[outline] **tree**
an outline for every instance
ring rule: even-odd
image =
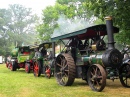
[[[5,25],[9,25],[7,24],[11,21],[11,17],[10,19],[11,15],[10,11],[9,11],[5,9],[0,9],[0,46],[1,44],[0,51],[1,56],[2,55],[6,53],[6,50],[8,50],[8,46],[7,48],[6,45],[9,44],[7,40],[8,38],[7,30],[7,26]]]
[[[87,4],[86,8],[94,12],[93,13],[93,14],[100,19],[104,20],[104,17],[107,16],[113,16],[114,18],[114,25],[120,28],[120,33],[121,34],[117,35],[116,39],[117,38],[119,42],[127,42],[125,43],[130,44],[130,28],[129,30],[130,26],[129,24],[130,22],[130,17],[129,19],[130,14],[129,12],[130,4],[130,0],[86,0],[86,6]]]
[[[0,9],[0,39],[1,43],[0,52],[1,50],[0,54],[4,54],[5,56],[5,52],[11,51],[10,50],[11,48],[16,45],[16,42],[18,45],[22,45],[24,43],[26,45],[33,44],[36,40],[36,33],[35,26],[38,20],[38,18],[36,14],[32,14],[32,12],[30,8],[26,8],[21,5],[13,4],[15,5],[10,5],[8,9]]]
[[[10,27],[10,29],[12,32],[20,34],[21,33],[30,33],[35,32],[34,27],[34,25],[36,21],[38,18],[35,14],[32,14],[31,8],[26,8],[21,5],[13,4],[15,5],[10,5],[9,11],[11,12],[12,16],[12,23],[10,23],[8,27]]]
[[[94,19],[91,12],[88,14],[88,10],[87,12],[86,7],[84,0],[57,0],[57,4],[56,2],[55,6],[49,6],[44,10],[43,11],[43,17],[42,22],[43,20],[42,24],[40,24],[37,28],[38,33],[39,31],[39,35],[40,39],[45,40],[43,41],[51,39],[50,38],[50,37],[56,28],[60,27],[59,23],[58,25],[58,20],[62,17],[60,16],[65,16],[66,20],[70,19],[71,22],[75,22],[75,20],[79,20],[81,19],[85,21],[86,22],[92,23],[94,20],[92,19]],[[91,13],[91,16],[90,14]]]
[[[57,23],[56,22],[58,18],[58,12],[57,12],[55,7],[51,6],[49,6],[44,10],[43,11],[43,15],[42,24],[38,25],[37,27],[37,31],[39,34],[39,38],[44,41],[49,41],[50,40],[50,36],[53,32],[56,27],[57,27]]]
[[[130,5],[130,1],[128,0],[57,0],[58,3],[62,5],[66,5],[68,6],[68,10],[65,15],[69,17],[69,18],[72,17],[80,17],[80,19],[86,17],[84,18],[88,17],[88,19],[94,15],[94,16],[98,18],[97,19],[98,23],[100,22],[98,20],[103,20],[99,23],[103,23],[104,21],[104,17],[108,16],[112,16],[114,17],[113,21],[114,19],[114,25],[120,28],[120,34],[117,35],[116,38],[118,41],[119,42],[124,42],[128,44],[130,44],[130,28],[129,30],[130,26],[129,24],[130,20],[129,18],[130,14],[129,11]],[[92,22],[93,20],[95,18],[92,18]],[[69,12],[71,13],[73,14],[69,14]],[[71,9],[70,7],[71,5]]]

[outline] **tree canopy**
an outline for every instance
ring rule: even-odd
[[[93,9],[93,14],[100,19],[104,20],[104,17],[107,16],[112,16],[114,19],[114,25],[118,27],[119,27],[120,31],[120,34],[116,37],[119,42],[124,42],[128,44],[130,44],[130,20],[129,16],[130,16],[129,10],[130,6],[130,0],[95,0],[97,1],[93,0],[86,0],[86,8],[92,11]]]
[[[43,22],[37,27],[37,31],[39,32],[39,35],[42,40],[49,40],[51,35],[54,31],[56,28],[60,26],[57,22],[58,20],[61,16],[63,14],[65,15],[67,19],[75,20],[78,19],[84,19],[84,21],[91,22],[89,23],[94,22],[95,19],[97,21],[94,23],[104,23],[104,17],[109,16],[110,16],[114,17],[113,22],[114,20],[114,25],[120,28],[120,32],[117,36],[116,38],[118,42],[124,42],[128,44],[130,44],[130,32],[129,25],[130,27],[129,21],[130,23],[129,15],[130,1],[128,0],[56,0],[56,2],[55,6],[50,6],[43,10],[43,15],[42,13],[43,18]]]
[[[43,13],[42,16],[43,14],[42,24],[40,24],[37,28],[38,33],[39,31],[39,35],[40,39],[49,41],[50,37],[54,31],[56,29],[60,27],[60,24],[59,26],[58,22],[61,17],[61,16],[65,16],[63,20],[67,19],[65,20],[68,20],[68,18],[71,22],[82,19],[83,20],[88,22],[93,21],[91,17],[93,17],[92,15],[88,14],[87,10],[85,8],[85,3],[83,2],[78,2],[78,0],[66,0],[68,1],[61,0],[57,0],[57,4],[56,2],[55,6],[48,6],[44,11],[43,9]]]
[[[35,34],[36,36],[35,24],[36,24],[38,20],[38,16],[34,14],[32,14],[32,12],[30,8],[25,8],[24,6],[16,4],[13,5],[10,5],[8,9],[0,9],[0,42],[1,40],[0,45],[1,45],[0,50],[0,55],[4,55],[8,52],[10,52],[10,49],[16,45],[16,44],[20,45],[24,44],[26,45],[33,44],[36,40]]]

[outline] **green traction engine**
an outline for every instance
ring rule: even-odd
[[[54,58],[52,52],[52,47],[53,43],[51,42],[44,42],[40,44],[33,48],[36,50],[37,48],[38,51],[36,53],[38,52],[39,54],[39,56],[35,57],[33,60],[33,72],[35,77],[39,77],[41,74],[45,74],[43,75],[47,78],[51,78],[51,76],[54,76],[54,59],[53,61]]]
[[[11,52],[11,60],[9,66],[9,67],[11,70],[12,71],[16,71],[16,70],[21,68],[25,68],[25,63],[26,65],[27,61],[31,59],[30,52],[31,54],[31,48],[30,50],[29,46],[18,46],[20,47],[15,47]]]
[[[123,80],[123,77],[125,77],[129,74],[128,78],[130,77],[130,73],[126,72],[125,73],[126,69],[122,69],[122,67],[124,67],[122,63],[123,57],[123,56],[119,50],[115,48],[114,43],[115,45],[114,38],[114,33],[118,33],[119,32],[119,28],[113,26],[112,19],[112,17],[106,17],[105,19],[107,24],[103,24],[90,26],[84,29],[72,32],[67,32],[64,34],[60,32],[53,33],[52,37],[52,41],[57,41],[57,40],[61,41],[61,51],[59,55],[55,58],[56,63],[55,64],[55,76],[57,80],[58,84],[62,85],[63,86],[68,86],[72,85],[76,77],[77,78],[81,78],[86,81],[93,91],[101,91],[105,88],[106,84],[106,79],[110,79],[114,81],[115,79],[119,78],[121,82],[121,84],[125,84],[126,88],[127,86],[128,88],[130,83],[126,83],[128,82],[126,81],[130,79]],[[107,39],[107,41],[104,40]],[[128,68],[128,67],[129,66],[125,67]]]

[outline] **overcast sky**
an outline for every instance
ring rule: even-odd
[[[42,9],[43,9],[50,5],[54,5],[56,0],[0,0],[0,8],[8,8],[8,5],[11,4],[19,4],[25,6],[27,8],[32,8],[33,11],[36,11],[34,12],[40,15],[42,13]]]

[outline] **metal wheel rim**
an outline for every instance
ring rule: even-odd
[[[68,67],[67,62],[64,56],[60,56],[59,59],[60,57],[60,63],[57,63],[56,66],[56,75],[60,84],[65,85],[67,83],[68,79]]]
[[[120,73],[120,80],[123,86],[126,87],[130,88],[130,65],[128,64],[124,64],[126,65],[122,66]]]
[[[51,70],[47,65],[45,68],[45,76],[48,78],[52,77],[51,76]],[[50,73],[46,73],[46,72],[49,68],[50,69]]]
[[[35,76],[38,76],[39,68],[39,66],[37,62],[35,62],[34,65],[34,72]]]
[[[106,84],[106,74],[104,69],[102,72],[102,67],[99,65],[92,65],[89,69],[88,73],[87,77],[88,75],[88,82],[89,86],[93,89],[92,90],[96,91],[100,91],[99,92],[103,90]]]

